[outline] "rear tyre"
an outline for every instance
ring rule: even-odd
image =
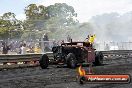
[[[40,59],[39,61],[40,65],[40,66],[42,69],[46,69],[48,67],[49,63],[49,59],[47,55],[45,53]]]
[[[103,56],[102,52],[96,52],[94,65],[97,66],[99,66],[103,64]]]
[[[68,54],[66,60],[67,58],[67,65],[69,68],[73,68],[73,69],[77,67],[77,63],[75,55],[72,53],[70,53]]]

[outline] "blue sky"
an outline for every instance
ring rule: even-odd
[[[14,14],[19,14],[23,12],[24,14],[24,8],[31,3],[35,3],[39,1],[37,0],[1,0],[0,3],[0,14],[2,14],[6,12],[10,12],[9,11],[16,13]]]
[[[0,15],[1,15],[6,12],[10,12],[8,11],[15,13],[18,19],[22,20],[25,19],[24,10],[25,7],[32,3],[37,3],[35,4],[41,5],[39,4],[46,6],[56,3],[67,3],[69,5],[73,6],[75,10],[78,14],[78,20],[81,22],[85,22],[93,16],[98,15],[105,13],[118,12],[116,13],[122,14],[127,12],[132,11],[132,0],[1,0],[0,3]]]

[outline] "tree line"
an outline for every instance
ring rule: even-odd
[[[26,16],[26,20],[23,21],[16,19],[16,15],[12,12],[9,12],[5,13],[1,16],[0,17],[0,37],[1,39],[14,38],[28,38],[36,36],[36,37],[40,37],[43,36],[38,34],[40,30],[40,34],[42,34],[42,32],[41,31],[54,33],[55,32],[59,29],[65,29],[69,27],[78,23],[78,22],[77,18],[76,20],[77,14],[72,6],[70,6],[65,3],[57,3],[53,5],[47,6],[41,5],[31,4],[26,7],[25,7],[24,11]]]

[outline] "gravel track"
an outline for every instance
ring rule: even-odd
[[[51,66],[47,69],[41,69],[40,67],[24,68],[16,69],[12,69],[4,70],[0,71],[0,88],[132,88],[132,82],[129,84],[87,84],[81,85],[76,82],[77,69],[61,68],[56,68],[56,66]],[[109,73],[117,74],[128,74],[132,75],[132,58],[124,58],[126,59],[114,60],[116,61],[112,60],[107,61],[103,62],[106,64],[103,66],[94,66],[94,73],[101,74],[111,74]],[[88,71],[88,67],[84,67],[85,70]]]

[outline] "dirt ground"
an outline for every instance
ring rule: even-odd
[[[49,68],[47,69],[42,69],[39,67],[25,68],[13,69],[9,69],[1,70],[0,73],[0,88],[132,88],[132,82],[131,82],[128,84],[94,84],[96,83],[91,84],[87,83],[88,84],[80,85],[77,81],[76,83],[77,69],[71,69],[63,67],[62,68],[58,68],[55,66],[49,66]],[[123,59],[116,61],[107,61],[103,63],[106,63],[102,66],[94,66],[94,73],[101,74],[111,74],[109,73],[116,74],[128,74],[132,75],[132,58],[126,58],[128,59]],[[82,67],[87,71],[88,71],[88,67]]]

